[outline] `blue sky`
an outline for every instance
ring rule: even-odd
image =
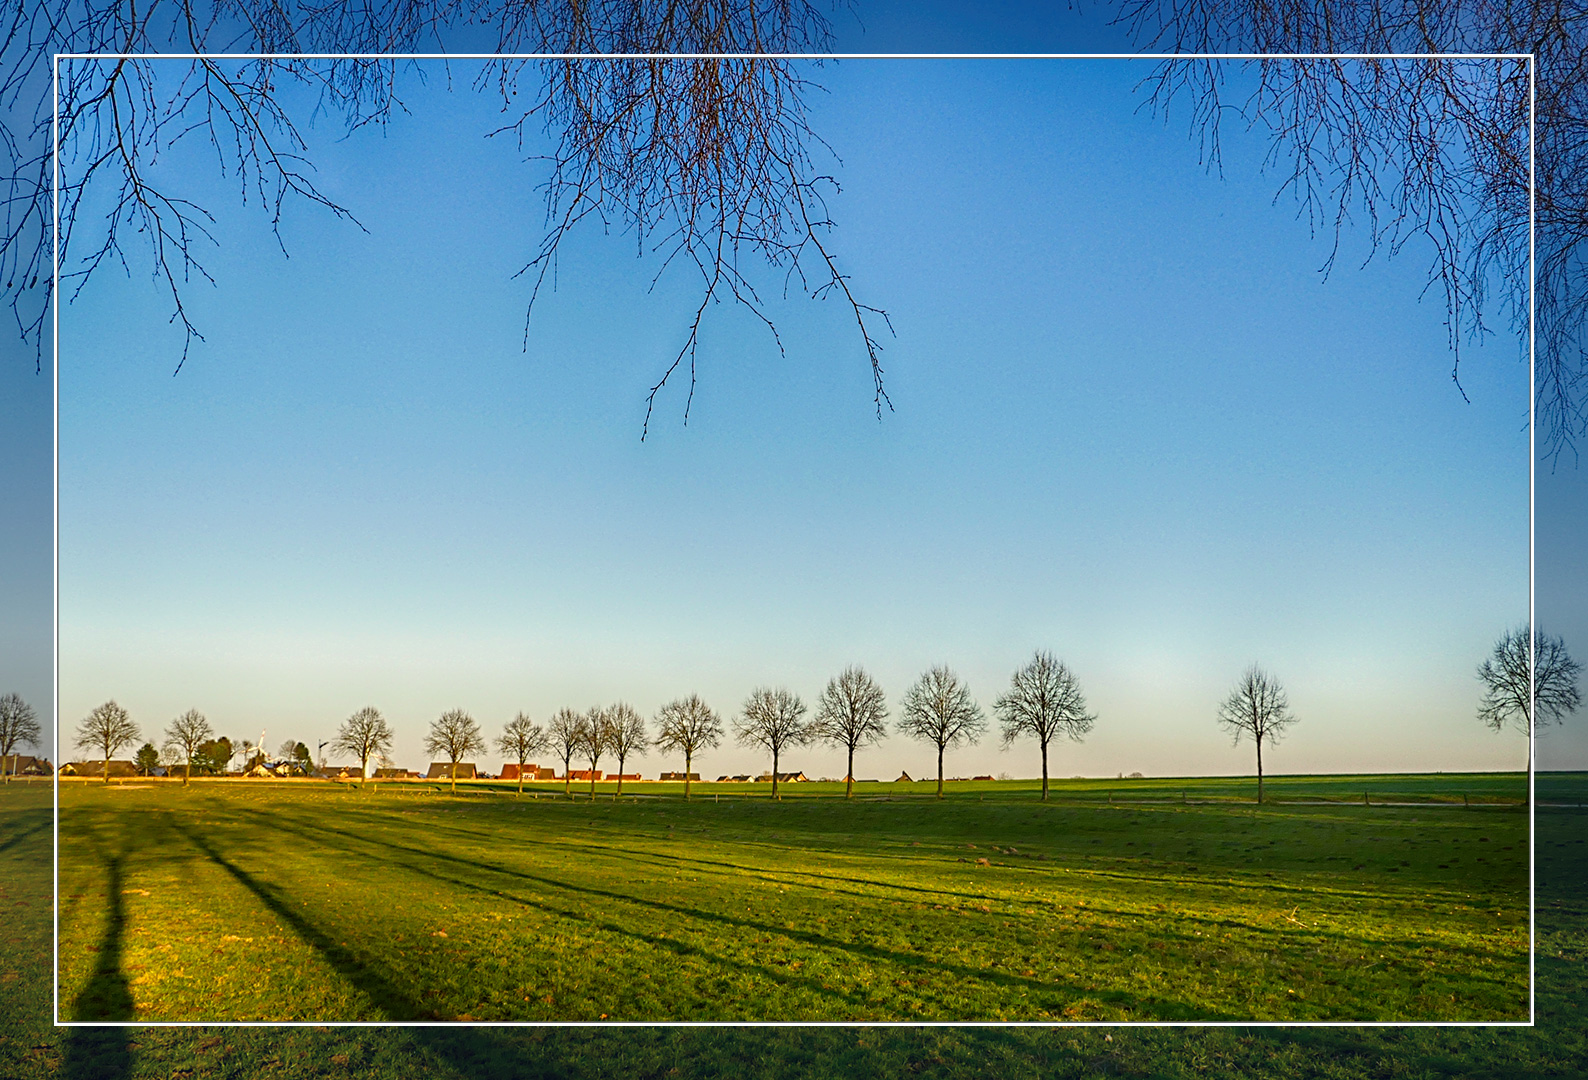
[[[624,698],[646,713],[690,691],[730,714],[754,685],[785,684],[810,701],[845,663],[867,664],[895,701],[928,664],[950,662],[987,708],[1034,648],[1052,649],[1077,671],[1100,722],[1085,744],[1058,748],[1055,773],[1229,773],[1251,768],[1212,721],[1217,704],[1246,663],[1261,659],[1288,687],[1300,722],[1267,762],[1277,772],[1520,766],[1524,747],[1477,725],[1475,667],[1498,633],[1526,615],[1526,372],[1503,337],[1466,354],[1464,403],[1450,382],[1442,306],[1425,299],[1419,253],[1362,268],[1359,236],[1326,284],[1316,272],[1326,252],[1257,168],[1261,143],[1235,139],[1221,179],[1202,170],[1182,131],[1137,113],[1140,66],[1117,62],[852,61],[824,68],[814,124],[841,157],[833,244],[863,299],[889,309],[899,333],[883,355],[894,411],[876,420],[864,355],[840,307],[797,297],[772,304],[787,358],[748,314],[724,305],[710,312],[688,427],[681,388],[662,395],[648,441],[639,442],[645,392],[682,341],[694,285],[680,274],[646,294],[655,261],[635,259],[632,238],[577,234],[522,346],[525,282],[511,279],[539,235],[538,173],[507,145],[481,139],[498,114],[469,93],[410,94],[412,113],[384,135],[313,132],[323,186],[357,212],[368,234],[303,208],[287,217],[288,260],[225,183],[199,189],[219,221],[215,288],[193,291],[192,310],[209,339],[172,378],[177,339],[148,280],[101,277],[63,317],[61,397],[61,709],[67,725],[112,695],[151,733],[193,706],[231,735],[317,742],[360,705],[379,705],[398,728],[397,761],[418,766],[423,728],[445,708],[466,707],[492,733],[519,708],[536,715]],[[1545,629],[1588,642],[1570,537],[1583,521],[1582,475],[1569,467],[1540,479],[1540,614]],[[1030,747],[1001,753],[992,739],[950,757],[949,772],[1036,772]],[[929,772],[931,751],[896,737],[861,760],[861,776]],[[42,701],[35,631],[20,632],[5,675]],[[1545,768],[1588,764],[1580,722],[1540,746]],[[12,363],[4,377],[35,430],[48,382]],[[760,766],[752,753],[727,746],[700,764],[710,775]],[[793,763],[813,775],[842,773],[838,755],[810,749]],[[39,582],[28,576],[17,593],[36,610]],[[164,167],[203,175],[178,154]],[[37,438],[16,451],[37,463]]]

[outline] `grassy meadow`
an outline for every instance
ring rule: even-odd
[[[687,804],[659,784],[626,785],[624,798],[562,800],[560,784],[517,796],[503,784],[342,786],[307,782],[75,783],[61,787],[60,995],[63,1019],[210,1020],[892,1021],[1369,1020],[1524,1021],[1527,1017],[1527,827],[1520,776],[1280,778],[1268,789],[1281,802],[1255,807],[1249,781],[1063,781],[1045,806],[1030,782],[955,784],[941,804],[926,785],[867,785],[854,803],[831,797],[842,785],[791,784],[775,805],[762,785],[701,785]]]
[[[0,965],[0,1074],[20,1080],[236,1080],[240,1078],[401,1080],[418,1075],[444,1080],[613,1080],[620,1078],[731,1077],[753,1080],[870,1075],[950,1080],[986,1076],[1024,1080],[1096,1080],[1119,1077],[1176,1080],[1547,1080],[1588,1075],[1588,1017],[1581,993],[1588,954],[1588,820],[1572,803],[1588,791],[1588,775],[1541,775],[1537,824],[1537,1027],[1315,1028],[711,1028],[377,1028],[51,1027],[51,790],[44,784],[0,785],[0,904],[6,911]]]

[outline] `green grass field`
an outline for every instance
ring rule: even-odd
[[[50,1023],[50,790],[42,785],[0,787],[0,904],[7,910],[0,973],[0,1075],[26,1080],[60,1077],[110,1080],[358,1077],[385,1080],[422,1076],[455,1080],[717,1077],[771,1078],[856,1076],[1059,1078],[1082,1080],[1107,1077],[1231,1080],[1446,1080],[1551,1080],[1588,1075],[1588,1021],[1581,995],[1588,952],[1588,819],[1575,809],[1541,808],[1538,813],[1537,1028],[780,1028],[150,1028],[53,1028]],[[1540,776],[1540,801],[1574,801],[1588,776]]]
[[[1029,783],[958,785],[943,803],[899,791],[846,804],[823,785],[795,785],[781,804],[739,793],[686,803],[641,785],[642,797],[572,801],[478,784],[451,795],[424,785],[345,787],[311,783],[73,784],[61,788],[61,999],[64,1018],[163,1020],[798,1020],[1522,1020],[1527,1016],[1526,815],[1504,801],[1521,795],[1520,776],[1287,778],[1270,790],[1285,802],[1261,808],[1236,801],[1241,781],[1195,781],[1067,784],[1044,806]]]

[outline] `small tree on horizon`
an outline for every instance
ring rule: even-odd
[[[12,692],[0,697],[0,774],[8,784],[18,769],[17,748],[23,744],[38,748],[41,732],[35,711],[19,694]],[[6,762],[8,758],[10,762],[8,773]]]
[[[606,710],[593,706],[582,718],[578,731],[578,753],[589,761],[590,784],[590,798],[594,801],[596,786],[596,764],[610,747],[611,734]]]
[[[153,769],[159,765],[160,754],[151,742],[145,742],[143,746],[139,748],[135,756],[134,762],[140,774],[146,776],[152,775]]]
[[[1077,679],[1065,664],[1056,660],[1050,652],[1038,651],[1027,665],[1013,674],[1010,691],[995,701],[995,712],[1001,722],[1003,746],[1008,749],[1018,737],[1026,735],[1036,738],[1040,747],[1042,771],[1041,800],[1046,801],[1049,795],[1049,744],[1056,735],[1063,734],[1078,742],[1093,727],[1096,717],[1088,713]]]
[[[393,734],[386,720],[376,708],[367,706],[354,713],[343,722],[332,745],[334,751],[346,753],[357,758],[360,763],[360,789],[368,781],[368,760],[390,749]]]
[[[903,700],[898,730],[909,737],[932,743],[937,750],[937,798],[942,800],[944,780],[943,761],[946,749],[977,742],[986,729],[985,717],[964,683],[944,664],[928,670],[907,692]]]
[[[1582,666],[1570,656],[1562,639],[1540,633],[1534,647],[1533,709],[1528,709],[1530,627],[1524,624],[1515,630],[1506,632],[1495,645],[1491,656],[1480,665],[1477,676],[1484,685],[1484,694],[1478,710],[1478,719],[1498,733],[1509,725],[1528,738],[1528,770],[1532,770],[1532,743],[1541,725],[1561,722],[1582,703],[1577,681]]]
[[[609,750],[618,758],[618,778],[614,801],[621,796],[625,758],[630,755],[643,755],[649,747],[648,732],[644,721],[633,707],[622,701],[605,710]]]
[[[861,666],[851,665],[828,683],[818,702],[811,726],[812,738],[846,748],[846,800],[854,796],[853,760],[856,750],[886,738],[888,710],[883,690]]]
[[[527,714],[521,711],[505,727],[502,735],[497,740],[498,747],[504,754],[515,758],[519,767],[517,795],[521,796],[524,783],[524,766],[529,756],[550,747],[549,733],[533,722]]]
[[[102,754],[104,770],[104,782],[108,785],[110,781],[109,764],[114,753],[139,739],[140,732],[124,707],[112,700],[97,707],[88,714],[80,724],[77,731],[76,746],[80,748],[100,750]]]
[[[457,763],[469,754],[484,752],[487,748],[478,725],[468,713],[460,709],[453,709],[445,712],[431,724],[424,744],[427,754],[446,754],[449,760],[450,793],[455,794]]]
[[[548,735],[553,751],[558,754],[564,766],[565,796],[571,800],[571,762],[581,747],[583,738],[582,731],[585,721],[584,714],[565,706],[559,710],[548,724]]]
[[[655,745],[662,750],[684,754],[686,767],[684,772],[686,802],[690,797],[690,780],[693,756],[703,748],[719,746],[723,733],[722,720],[696,695],[692,694],[688,698],[678,699],[662,707],[657,718],[659,729]]]
[[[735,739],[742,745],[759,747],[772,754],[772,798],[780,801],[778,774],[780,754],[784,749],[809,743],[811,739],[810,729],[801,722],[807,708],[799,697],[785,688],[756,688],[745,701],[741,714],[733,723]]]
[[[1252,735],[1256,746],[1258,789],[1257,802],[1263,802],[1263,779],[1262,746],[1266,739],[1271,746],[1276,744],[1281,733],[1296,719],[1290,710],[1287,695],[1277,680],[1254,663],[1246,671],[1219,710],[1218,720],[1231,733],[1237,746],[1244,735]]]

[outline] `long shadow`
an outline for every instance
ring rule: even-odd
[[[808,871],[781,875],[764,868],[728,861],[669,855],[665,853],[608,845],[579,845],[556,841],[540,841],[541,846],[580,854],[593,850],[622,857],[632,862],[648,861],[658,865],[692,868],[711,867],[759,880],[809,889],[817,888],[800,877],[826,882],[837,880],[905,892],[925,893],[964,900],[1003,900],[1003,896],[952,889],[915,886]],[[1235,929],[1262,939],[1289,939],[1298,935],[1286,927],[1267,927],[1228,917],[1181,915],[1180,922],[1220,929]],[[417,853],[417,849],[374,840],[350,830],[296,818],[301,828],[325,832],[351,841],[384,845]],[[1214,887],[1250,891],[1283,892],[1314,896],[1316,891],[1302,887],[1278,886],[1271,883],[1211,882]],[[1359,944],[1364,941],[1359,934],[1313,926],[1303,936],[1320,943],[1330,941]],[[1090,912],[1136,921],[1150,921],[1154,914],[1095,904],[1088,907]],[[1143,881],[1161,883],[1162,877],[1132,875],[1089,868],[1080,872],[1089,876],[1129,882]],[[1493,951],[1480,946],[1445,943],[1442,951],[1473,957],[1489,956]],[[874,900],[883,898],[863,891],[825,886],[827,892]],[[1376,897],[1380,894],[1340,890],[1330,894],[1335,898]],[[449,855],[437,856],[510,874],[515,872]],[[1190,946],[1198,943],[1193,935],[1181,933],[1177,939]],[[475,831],[450,827],[445,831],[477,836]],[[648,902],[624,894],[622,898],[638,903]],[[1230,1017],[1211,1014],[1197,1018],[1209,1019]],[[588,887],[564,885],[568,889],[583,889]],[[998,869],[1027,869],[1000,865]]]
[[[73,1002],[68,1019],[92,1021],[121,1021],[134,1019],[134,1007],[129,982],[121,968],[126,919],[122,890],[124,881],[123,855],[115,854],[107,858],[107,904],[105,928],[98,946],[93,971]]]
[[[183,825],[175,828],[211,860],[257,897],[266,908],[294,929],[300,938],[320,953],[337,973],[361,991],[388,1020],[433,1018],[430,1012],[404,993],[391,981],[372,969],[281,900],[270,887],[227,859],[205,839]]]
[[[945,961],[941,958],[896,951],[873,944],[843,941],[823,934],[748,919],[717,912],[580,885],[436,851],[414,848],[389,841],[352,837],[362,843],[403,852],[426,859],[436,859],[496,875],[513,878],[569,892],[607,899],[739,929],[785,937],[820,949],[840,952],[871,961],[912,968],[927,968],[935,974],[995,984],[1013,990],[1034,990],[1092,996],[1115,1003],[1164,1010],[1153,1015],[1166,1019],[1239,1019],[1173,999],[1140,997],[1116,991],[1086,991],[1073,984],[1063,985]],[[543,908],[542,904],[409,864],[407,871],[464,888]],[[292,828],[279,822],[271,823],[282,831],[314,841],[310,829]],[[394,864],[373,855],[364,856],[388,869]],[[622,926],[613,929],[630,937],[644,937]],[[339,830],[324,828],[334,835],[345,835]],[[757,972],[771,977],[781,973]]]
[[[50,823],[47,815],[43,820],[29,828],[20,829],[11,833],[4,841],[0,841],[0,854],[23,843],[35,834],[48,829]]]
[[[107,879],[108,901],[105,928],[99,944],[93,972],[74,1000],[67,1018],[80,1021],[125,1021],[134,1019],[134,1006],[129,983],[121,967],[126,918],[122,896],[123,878],[123,855],[117,854],[107,859]],[[64,1075],[72,1080],[113,1080],[131,1075],[132,1059],[127,1029],[119,1026],[104,1028],[73,1028],[66,1039],[62,1066]]]

